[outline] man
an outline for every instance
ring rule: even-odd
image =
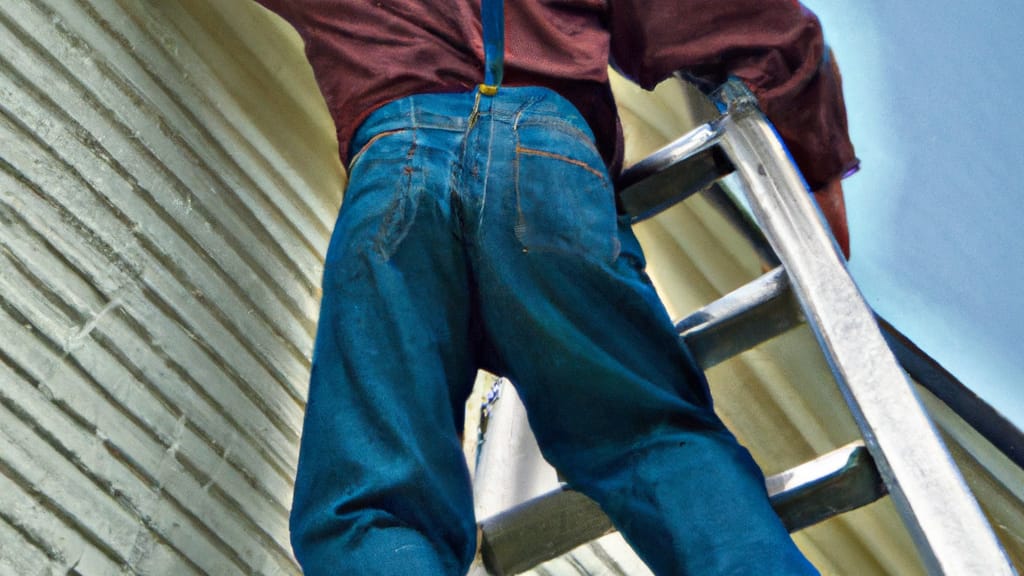
[[[478,0],[258,0],[293,24],[305,40],[308,57],[337,127],[340,151],[351,178],[326,258],[321,311],[291,519],[294,552],[308,574],[464,574],[474,556],[476,535],[469,479],[459,443],[462,409],[478,367],[509,377],[520,392],[543,453],[574,487],[594,498],[657,574],[815,574],[770,508],[759,469],[714,414],[706,381],[686,350],[644,272],[644,257],[625,220],[616,214],[613,182],[621,167],[622,138],[606,74],[609,62],[648,89],[678,69],[712,83],[734,74],[747,82],[787,143],[846,250],[841,177],[857,164],[848,138],[840,82],[815,17],[794,0],[510,0],[483,33]]]

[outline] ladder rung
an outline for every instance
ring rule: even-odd
[[[597,504],[586,495],[563,487],[534,498],[485,520],[480,523],[482,557],[489,574],[500,576],[518,574],[551,559],[559,557],[577,547],[614,531],[614,526]]]
[[[721,136],[721,125],[713,122],[698,127],[623,172],[618,181],[620,188],[617,197],[619,207],[635,222],[645,219],[707,188],[723,177],[733,172],[735,168],[724,152],[717,144]]]
[[[803,316],[798,303],[789,288],[788,278],[783,268],[777,267],[751,282],[733,291],[683,319],[676,324],[677,331],[687,344],[699,365],[706,369],[789,330],[803,321]]]
[[[489,572],[498,576],[519,573],[546,561],[560,556],[579,546],[614,531],[611,522],[595,502],[582,494],[564,487],[537,497],[481,522],[482,556]],[[791,532],[801,529],[836,515],[871,503],[885,494],[884,485],[863,443],[858,441],[842,447],[805,464],[768,478],[765,483],[773,506]]]
[[[773,507],[790,532],[798,531],[837,515],[859,508],[875,501],[887,493],[885,485],[863,441],[855,441],[804,464],[766,479],[766,484]]]

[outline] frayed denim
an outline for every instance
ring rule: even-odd
[[[814,574],[769,505],[761,471],[715,415],[706,380],[679,339],[644,270],[644,256],[626,221],[617,215],[611,183],[586,122],[567,101],[547,89],[502,87],[494,98],[477,93],[418,95],[388,104],[371,115],[354,138],[349,185],[327,254],[322,301],[291,521],[294,550],[308,575],[462,575],[473,560],[476,536],[470,481],[459,440],[463,407],[479,367],[508,377],[517,387],[544,455],[574,487],[595,499],[656,574]]]

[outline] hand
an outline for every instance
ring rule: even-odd
[[[850,256],[850,242],[846,211],[841,179],[836,178],[814,192],[814,196],[844,256],[848,260]]]

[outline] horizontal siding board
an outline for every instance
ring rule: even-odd
[[[34,226],[70,254],[94,247],[78,261],[101,268],[94,275],[110,285],[104,292],[120,295],[122,308],[143,324],[162,331],[154,336],[157,345],[168,350],[169,355],[188,367],[196,383],[234,383],[238,386],[248,387],[250,380],[260,382],[251,370],[241,374],[225,360],[226,352],[211,350],[209,342],[217,342],[230,353],[238,349],[225,345],[231,341],[220,330],[214,338],[200,339],[195,327],[204,321],[203,308],[187,288],[183,287],[158,261],[150,262],[128,226],[112,217],[103,218],[105,211],[87,202],[87,191],[71,186],[73,179],[66,173],[54,174],[46,163],[42,170],[36,170],[36,159],[46,158],[48,151],[43,148],[33,148],[28,137],[20,136],[19,147],[3,152],[6,159],[18,163],[13,168],[36,187],[35,193],[27,191],[12,195],[11,203],[17,210],[34,216]],[[290,470],[294,466],[297,430],[286,427],[284,434],[273,434],[283,426],[267,420],[268,413],[281,421],[281,416],[247,401],[257,393],[251,391],[235,392],[223,384],[204,388],[223,410],[235,413],[235,420],[243,424],[250,435],[270,444],[266,452],[270,458],[279,459],[280,467]],[[88,213],[97,221],[94,228],[76,219],[79,213]],[[291,410],[293,422],[299,418],[297,408],[286,399],[283,405]],[[58,198],[50,198],[42,189],[57,192]],[[73,234],[83,234],[82,238],[72,241]],[[0,117],[0,131],[4,126],[4,118]],[[248,355],[238,355],[244,361]]]
[[[147,63],[160,61],[188,72],[179,85],[164,82],[160,74],[153,75],[169,95],[181,104],[184,113],[193,118],[196,126],[208,127],[204,137],[217,140],[217,150],[229,158],[239,170],[237,176],[247,179],[260,179],[267,189],[278,193],[261,195],[260,200],[273,207],[291,228],[288,234],[279,235],[284,244],[294,244],[300,238],[314,259],[304,261],[311,265],[310,272],[315,271],[323,256],[323,239],[332,231],[334,214],[327,202],[334,198],[311,193],[303,181],[288,182],[277,167],[280,162],[265,152],[277,147],[268,140],[278,135],[264,133],[247,115],[247,111],[260,106],[264,95],[244,88],[252,85],[256,78],[247,75],[237,53],[228,53],[224,38],[216,31],[204,29],[180,2],[170,3],[133,4],[132,9],[147,31],[164,39],[161,44],[149,44],[154,50],[159,49],[163,54],[141,50],[138,43],[133,55]],[[201,84],[203,99],[189,98]],[[295,144],[311,153],[308,143]],[[240,5],[234,8],[244,10],[251,6]],[[173,54],[173,63],[168,57]]]
[[[176,394],[187,388],[172,385],[175,380],[168,378],[142,386],[138,378],[143,369],[126,361],[130,357],[146,361],[146,348],[139,346],[138,355],[133,347],[141,341],[124,328],[125,314],[112,314],[94,327],[91,336],[67,351],[55,340],[49,345],[61,354],[73,352],[83,366],[95,371],[94,381],[106,383],[109,398],[142,422],[169,446],[171,437],[182,433],[175,431],[182,414],[181,408],[170,408],[178,403],[195,407],[195,399]],[[190,410],[184,432],[192,459],[213,463],[221,482],[236,483],[258,489],[244,497],[257,499],[250,503],[259,514],[262,521],[273,524],[274,517],[283,524],[288,492],[287,478],[269,468],[266,461],[254,457],[245,442],[239,441],[240,432],[224,427],[224,420],[215,409],[207,409],[205,421],[218,428],[203,433],[194,422],[200,410]],[[37,309],[32,315],[40,330],[54,334],[75,334],[82,316],[60,320],[69,304],[54,307],[59,297],[51,294],[50,287],[39,285],[33,290],[19,290],[23,286],[35,283],[26,278],[13,278],[21,268],[28,268],[32,264],[11,260],[18,255],[5,246],[3,251],[8,264],[0,274],[0,288],[12,298],[24,300],[28,294],[35,302]],[[178,395],[179,401],[150,397],[158,383],[166,385],[163,389],[173,396]],[[219,463],[231,457],[233,452],[246,457],[247,468],[238,466],[237,459],[228,461],[231,466],[224,468]],[[108,334],[121,334],[126,342],[125,347],[111,347],[108,342]],[[155,356],[152,362],[143,364],[150,369],[163,366]],[[28,315],[18,312],[24,323],[32,322]],[[69,273],[61,278],[73,280],[75,276]],[[79,406],[85,398],[75,397],[75,401]],[[111,350],[120,352],[120,356],[111,356]],[[220,440],[223,444],[211,443],[212,438]],[[13,345],[9,353],[18,354]],[[157,371],[158,376],[169,373]]]
[[[281,200],[295,198],[296,192],[287,186],[272,189],[270,194],[253,185],[251,172],[265,172],[266,163],[250,140],[237,133],[246,124],[231,124],[222,114],[235,108],[215,76],[202,73],[207,66],[163,23],[152,18],[147,3],[133,2],[123,5],[110,1],[95,4],[95,10],[77,11],[61,19],[60,32],[72,36],[71,43],[92,59],[94,78],[89,81],[100,101],[120,104],[115,110],[150,149],[172,152],[167,158],[173,172],[194,177],[203,176],[204,180],[189,188],[199,197],[209,190],[217,190],[226,196],[235,190],[246,191],[233,198],[235,211],[221,216],[229,218],[244,214],[261,223],[260,227],[246,226],[264,252],[279,258],[280,270],[290,267],[302,280],[305,288],[315,292],[319,279],[316,271],[322,258],[322,239],[329,229],[321,223],[315,225],[308,219],[317,213],[307,209],[304,217],[291,208],[287,215],[281,207],[295,205]],[[133,24],[115,32],[108,26],[101,28],[106,34],[86,31],[88,42],[77,29],[95,23],[92,17],[108,15]],[[66,11],[83,5],[78,3],[50,2],[45,8]],[[217,98],[218,106],[211,104],[211,98]],[[202,90],[196,90],[196,83],[202,83]],[[283,245],[294,249],[285,252]],[[94,82],[100,76],[104,82]]]
[[[302,180],[291,182],[281,179],[280,160],[265,152],[275,148],[276,134],[264,132],[246,114],[262,101],[261,93],[245,90],[257,79],[246,76],[237,54],[228,54],[222,30],[206,29],[192,17],[197,8],[194,2],[187,8],[184,3],[140,3],[119,1],[97,4],[95,8],[101,18],[116,17],[121,13],[130,18],[135,25],[124,29],[124,38],[130,40],[133,55],[152,73],[152,80],[161,85],[168,96],[181,103],[184,112],[194,116],[197,126],[209,127],[208,136],[218,140],[218,150],[231,157],[244,174],[273,175],[274,187],[280,187],[280,193],[266,196],[266,201],[275,205],[291,221],[304,223],[295,232],[302,235],[313,253],[322,253],[321,239],[333,226],[333,214],[329,211],[334,195],[316,192],[325,188],[310,189]],[[255,7],[243,4],[221,6],[235,12],[252,11]],[[308,143],[297,144],[300,150],[311,151]]]
[[[119,164],[103,166],[108,157],[91,158],[87,155],[96,145],[73,123],[59,138],[63,146],[49,151],[64,160],[82,177],[82,186],[97,198],[91,199],[86,195],[73,199],[81,207],[77,213],[91,216],[97,204],[115,205],[134,239],[122,244],[138,244],[137,248],[148,251],[162,268],[172,268],[178,279],[193,296],[205,299],[206,308],[230,334],[207,338],[213,342],[244,346],[251,357],[237,364],[251,370],[269,371],[277,384],[263,391],[263,396],[270,399],[285,393],[291,396],[295,409],[301,409],[301,395],[308,364],[305,358],[263,358],[268,348],[277,351],[283,348],[280,337],[273,336],[271,325],[286,320],[258,321],[264,311],[279,311],[280,307],[270,302],[259,306],[238,300],[244,292],[234,281],[216,282],[231,278],[210,261],[199,240],[178,229],[178,223],[160,206],[141,198],[145,193],[133,177],[118,173]],[[63,128],[49,116],[41,122],[51,134]],[[271,380],[253,372],[246,377],[257,384]],[[22,111],[13,110],[11,116],[23,119]],[[284,374],[281,367],[290,367],[291,374]],[[249,338],[261,335],[263,339],[253,342]],[[80,153],[75,152],[76,145],[81,146]],[[224,305],[226,312],[219,310]]]
[[[164,120],[183,152],[193,148],[201,149],[206,157],[212,157],[222,172],[225,168],[235,181],[244,183],[250,179],[250,171],[264,173],[268,166],[259,148],[253,146],[251,139],[238,133],[239,129],[249,129],[247,123],[232,123],[224,115],[233,113],[235,106],[214,75],[202,73],[206,66],[164,21],[153,17],[163,15],[146,3],[121,3],[109,1],[92,4],[86,12],[105,22],[109,19],[129,23],[115,32],[108,26],[109,33],[102,37],[110,48],[101,61],[113,81],[128,76],[141,101],[137,104],[158,108],[160,120]],[[265,222],[280,242],[289,245],[305,244],[305,252],[299,254],[309,265],[307,272],[315,270],[319,252],[318,239],[329,229],[325,225],[307,220],[319,216],[314,210],[306,209],[303,217],[291,210],[291,217],[286,217],[281,207],[295,204],[281,199],[298,199],[298,191],[285,185],[271,195],[258,190],[239,199],[256,207],[253,212],[260,216],[277,216]],[[78,26],[90,19],[73,16],[67,20],[69,26]],[[63,9],[86,4],[53,3]],[[310,277],[310,287],[315,288],[318,278]],[[92,33],[89,39],[101,37]]]
[[[70,299],[88,294],[87,284],[107,286],[120,302],[122,314],[114,315],[94,333],[116,339],[125,356],[137,359],[141,368],[172,406],[188,406],[190,416],[201,423],[206,436],[221,443],[240,436],[248,441],[243,443],[232,442],[235,458],[242,457],[250,469],[259,470],[261,480],[280,478],[287,483],[289,461],[280,461],[281,451],[270,452],[264,444],[267,438],[257,436],[264,428],[257,426],[260,412],[235,396],[228,396],[219,404],[196,378],[212,383],[222,379],[216,366],[205,366],[193,345],[194,341],[182,328],[153,314],[152,306],[136,288],[130,274],[119,275],[111,273],[120,269],[118,262],[103,261],[104,245],[93,247],[93,240],[87,236],[79,238],[74,226],[64,221],[68,214],[62,214],[54,206],[35,201],[32,193],[18,188],[14,182],[7,180],[0,194],[13,193],[10,197],[0,197],[11,203],[6,210],[0,210],[0,218],[5,214],[13,233],[4,242],[27,262],[41,259],[47,254],[58,254],[74,272],[61,276],[57,288],[64,288]],[[96,310],[109,305],[109,298],[97,293],[85,307]],[[263,461],[273,464],[280,476],[266,476]],[[285,491],[285,485],[270,482],[270,494],[279,494]],[[187,360],[188,369],[170,356],[165,347]],[[30,222],[15,225],[14,220],[31,219],[44,234],[35,233]],[[57,270],[61,264],[51,260],[42,266]],[[48,245],[49,251],[29,249],[33,246]],[[239,421],[248,423],[251,427],[228,424]],[[112,274],[121,278],[101,279]],[[67,289],[66,284],[74,285],[77,289]],[[140,316],[153,322],[140,322]],[[183,408],[172,408],[178,414]]]
[[[170,236],[162,238],[151,230],[165,224],[145,204],[137,202],[136,189],[131,183],[125,183],[109,172],[103,171],[103,163],[90,163],[69,150],[77,144],[76,140],[67,135],[78,136],[72,128],[58,138],[64,146],[54,148],[41,144],[43,151],[62,156],[55,163],[68,159],[67,173],[54,175],[48,174],[47,185],[74,175],[80,177],[82,189],[69,194],[61,187],[44,188],[58,195],[58,201],[66,204],[75,214],[87,216],[100,216],[96,206],[110,205],[117,206],[119,223],[116,231],[123,232],[122,237],[109,243],[127,252],[126,260],[133,263],[142,260],[136,267],[144,273],[153,268],[160,268],[153,273],[158,274],[171,266],[176,272],[189,264],[189,246],[171,243],[181,237]],[[188,293],[185,299],[190,306],[198,298],[205,300],[192,309],[218,315],[217,322],[198,322],[202,327],[217,328],[214,324],[221,323],[225,314],[214,306],[213,298],[201,287],[189,282],[183,289]],[[238,358],[237,365],[246,371],[242,375],[246,381],[261,385],[268,380],[265,373],[257,372],[270,362],[258,363],[250,345],[249,350],[240,350],[231,358]],[[225,340],[245,347],[245,342],[239,340],[242,334],[259,334],[257,327],[246,326],[244,330],[221,329],[216,335],[200,334],[210,341]],[[247,322],[250,308],[241,307],[232,309],[238,322]],[[71,166],[72,160],[90,172],[90,180]],[[51,132],[60,129],[51,118],[41,120]],[[263,391],[266,398],[280,397],[281,391],[271,388]],[[129,208],[139,210],[133,219],[123,210]],[[123,196],[107,197],[123,186]],[[38,164],[34,155],[22,159],[32,164]],[[171,280],[176,284],[190,279],[176,276]],[[9,154],[16,155],[22,146],[20,142]],[[168,240],[169,247],[158,246],[159,240]],[[146,266],[145,258],[157,259],[151,266]],[[194,265],[200,272],[206,270],[201,262]],[[20,111],[14,111],[10,116],[21,117]],[[294,415],[300,409],[300,405],[293,405]],[[47,165],[42,170],[52,171],[54,167]],[[100,226],[97,231],[107,234],[107,230]],[[107,196],[102,195],[98,186],[102,186]],[[207,277],[197,273],[200,282]],[[83,145],[86,154],[90,146]],[[81,192],[91,192],[94,198]],[[149,250],[149,255],[140,254]],[[216,293],[216,287],[209,291]]]
[[[332,228],[346,177],[338,159],[335,128],[304,53],[301,38],[287,23],[254,2],[228,3],[203,0],[179,0],[178,2],[150,4],[180,30],[186,46],[192,46],[206,68],[219,77],[238,107],[220,107],[226,115],[235,112],[240,130],[258,130],[259,138],[246,137],[259,151],[265,151],[270,166],[284,177],[311,207],[327,232]]]
[[[183,431],[176,430],[183,414],[178,406],[194,404],[196,397],[177,394],[186,387],[175,385],[174,373],[162,369],[163,364],[126,324],[126,315],[110,311],[121,306],[120,300],[107,301],[99,295],[93,302],[80,302],[81,296],[91,292],[75,270],[67,269],[54,253],[38,249],[44,242],[33,242],[33,230],[11,224],[13,233],[5,246],[0,244],[7,266],[0,274],[0,287],[13,293],[18,291],[18,284],[35,286],[31,293],[40,295],[61,309],[78,308],[72,323],[80,325],[87,316],[88,335],[82,336],[83,329],[72,328],[67,350],[76,352],[83,366],[94,366],[94,378],[99,382],[111,383],[109,394],[122,405],[130,407],[162,439],[179,434],[183,452],[192,460],[211,464],[214,468],[206,480],[206,484],[249,485],[255,490],[241,492],[242,507],[257,514],[265,524],[284,523],[287,513],[288,477],[274,471],[242,444],[238,430],[230,429],[215,410],[190,410]],[[50,271],[60,282],[48,286],[40,279],[44,271]],[[231,458],[233,453],[246,454],[246,466]],[[5,277],[24,269],[20,279],[9,280]],[[195,423],[197,418],[213,430],[206,431]],[[158,369],[153,377],[146,375],[154,368]],[[5,211],[0,200],[0,219]],[[8,213],[8,222],[18,217]]]
[[[62,574],[100,575],[105,576],[124,573],[185,576],[202,573],[183,564],[180,555],[168,547],[154,544],[152,540],[137,537],[127,567],[112,560],[82,537],[80,533],[53,514],[33,496],[1,472],[0,474],[0,576],[20,576]],[[0,459],[0,469],[5,467]]]
[[[300,300],[299,278],[292,274],[273,277],[263,268],[280,269],[255,233],[264,227],[225,215],[224,201],[235,198],[236,194],[218,181],[212,170],[194,162],[196,154],[183,155],[177,142],[161,134],[166,124],[152,109],[139,109],[141,99],[123,91],[131,87],[111,77],[109,65],[92,64],[93,70],[71,70],[59,64],[48,52],[47,38],[28,39],[22,30],[20,34],[27,46],[11,55],[15,69],[36,72],[30,76],[49,79],[50,85],[25,99],[33,109],[52,92],[56,103],[44,116],[64,116],[70,132],[97,156],[65,155],[69,161],[84,164],[83,171],[114,171],[106,177],[123,181],[120,189],[99,185],[98,189],[113,196],[110,201],[148,226],[160,224],[171,227],[170,235],[192,246],[178,257],[188,264],[197,258],[215,271],[208,278],[233,290],[228,295],[211,292],[210,297],[224,298],[225,305],[239,306],[245,313],[232,318],[250,323],[274,313],[255,333],[248,327],[243,333],[263,334],[290,329],[261,349],[272,355],[290,351],[291,358],[274,357],[271,370],[293,366],[292,374],[301,374],[308,370],[308,346],[299,350],[296,343],[309,342],[316,302],[312,294]],[[281,378],[285,387],[301,386],[302,378]],[[148,234],[163,242],[166,229]],[[62,36],[55,34],[52,43],[58,44]],[[302,333],[294,333],[294,326],[303,326]],[[160,141],[156,143],[146,141],[147,136]],[[221,220],[209,210],[220,211]]]
[[[9,433],[13,439],[0,450],[13,468],[22,470],[21,476],[42,495],[66,502],[55,504],[67,517],[85,523],[106,522],[88,532],[92,541],[107,542],[118,560],[126,563],[130,552],[127,537],[116,537],[121,532],[136,534],[144,522],[189,524],[182,514],[150,519],[145,512],[161,494],[164,470],[173,473],[178,465],[149,430],[118,406],[108,403],[103,393],[74,356],[62,357],[32,312],[19,319],[0,313],[0,330],[27,344],[19,350],[10,350],[6,361],[16,364],[31,380],[5,379],[4,403],[17,407],[17,418],[3,415],[8,428],[20,421],[24,427],[45,437],[45,441],[19,429]],[[75,505],[79,500],[92,503],[87,509]],[[10,303],[4,303],[5,312],[10,312]],[[39,478],[44,478],[48,484],[40,485]]]
[[[21,491],[11,484],[10,480],[0,472],[0,576],[19,576],[25,574],[64,574],[68,572],[66,563],[61,562],[58,552],[31,533],[30,534],[17,518],[18,525],[9,524],[9,519],[14,518],[10,507],[27,502],[29,498]],[[4,500],[19,500],[11,503]]]
[[[249,41],[215,39],[224,6],[111,0],[11,0],[0,5],[0,493],[0,571],[74,574],[298,574],[288,543],[287,521],[318,303],[322,262],[344,175],[334,158],[329,170],[311,173],[301,151],[314,146],[299,135],[275,135],[286,124],[260,108],[248,85],[260,85],[261,64],[241,66]],[[252,4],[249,16],[271,18]]]
[[[35,365],[49,367],[48,385],[36,375],[32,383],[17,382],[3,393],[18,407],[20,419],[29,429],[45,431],[49,445],[24,433],[16,437],[18,442],[2,446],[4,454],[13,453],[14,446],[31,447],[31,451],[12,459],[13,465],[26,466],[27,455],[35,455],[32,470],[46,464],[46,473],[21,473],[34,486],[42,476],[51,484],[37,486],[42,494],[77,499],[81,493],[95,505],[86,512],[67,503],[60,505],[69,517],[89,523],[94,515],[100,520],[111,519],[90,533],[102,535],[125,563],[132,552],[122,539],[109,537],[120,530],[176,544],[195,553],[192,561],[212,574],[251,570],[251,562],[265,562],[264,556],[275,553],[267,538],[250,538],[258,527],[233,506],[211,495],[179,462],[179,452],[183,452],[184,417],[179,422],[173,437],[161,438],[110,403],[90,385],[89,378],[75,373],[82,371],[75,361],[59,363],[57,358],[45,358],[44,346],[36,346],[13,359],[29,374]],[[0,330],[17,335],[19,327],[0,315]],[[279,548],[276,553],[282,566],[290,564],[288,552]],[[124,510],[112,509],[112,496]],[[26,341],[33,334],[22,328]],[[142,543],[155,547],[156,541]],[[82,488],[71,493],[71,486]]]
[[[3,454],[4,475],[26,490],[56,519],[74,526],[77,533],[83,535],[89,543],[98,548],[117,565],[126,565],[138,531],[131,513],[112,498],[98,490],[90,490],[91,480],[74,467],[66,458],[33,433],[31,429],[4,406],[0,406],[0,454]]]

